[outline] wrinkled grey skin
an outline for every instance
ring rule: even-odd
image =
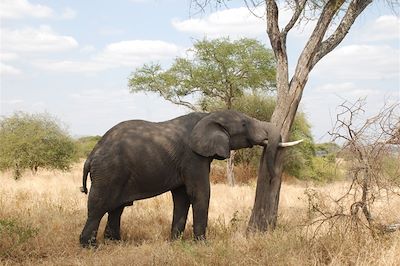
[[[124,207],[132,205],[133,201],[153,197],[168,191],[172,192],[174,208],[171,235],[172,240],[178,238],[184,230],[190,204],[193,210],[194,233],[195,239],[205,239],[208,216],[210,189],[209,174],[211,160],[216,159],[224,159],[229,157],[230,151],[261,144],[268,139],[271,154],[276,152],[280,139],[279,130],[270,123],[257,120],[235,111],[222,111],[211,113],[192,113],[164,122],[156,123],[139,120],[125,121],[113,127],[102,137],[89,156],[84,165],[82,192],[87,193],[86,184],[87,175],[90,171],[91,187],[88,199],[88,218],[80,237],[80,244],[85,247],[96,245],[96,236],[100,221],[104,214],[108,212],[108,220],[104,235],[106,239],[120,240],[120,220]]]

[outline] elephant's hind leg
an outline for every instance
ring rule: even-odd
[[[88,200],[88,217],[85,225],[80,236],[80,243],[82,247],[96,247],[96,239],[99,225],[102,218],[107,211],[105,207],[104,202],[98,200],[98,195],[95,189],[91,189]]]
[[[80,236],[80,242],[81,246],[86,248],[91,247],[96,247],[96,238],[99,225],[101,219],[105,213],[106,212],[93,214],[89,213],[86,223],[82,232]]]
[[[181,186],[171,191],[172,193],[174,206],[173,213],[173,218],[171,232],[171,239],[175,239],[179,238],[182,234],[185,228],[188,212],[190,204],[189,196],[187,194],[185,186]]]
[[[123,205],[113,210],[108,212],[108,219],[104,234],[104,238],[110,240],[121,240],[120,232],[120,228],[121,216],[124,209],[125,205]]]

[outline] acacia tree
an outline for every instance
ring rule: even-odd
[[[152,92],[175,104],[181,105],[195,111],[209,111],[209,103],[216,99],[223,103],[224,109],[231,109],[235,99],[243,95],[246,90],[261,91],[274,89],[275,73],[275,63],[272,52],[257,40],[245,38],[231,42],[227,37],[221,39],[197,41],[189,52],[191,56],[184,58],[177,58],[168,70],[163,70],[160,64],[154,64],[145,65],[135,70],[129,78],[129,87],[131,92]],[[227,177],[229,185],[234,185],[233,166],[234,153],[232,153],[227,163]],[[190,96],[198,99],[193,103],[189,100]]]
[[[320,60],[338,46],[345,37],[356,19],[373,0],[266,0],[262,1],[244,0],[247,6],[258,6],[265,3],[266,26],[269,39],[275,56],[277,67],[276,79],[277,97],[277,105],[270,121],[281,128],[282,141],[286,141],[302,96],[303,91],[311,71]],[[250,220],[248,226],[249,231],[274,229],[276,224],[284,160],[284,152],[279,148],[272,158],[268,158],[265,148],[260,163],[255,200]],[[304,20],[302,18],[311,19],[316,19],[316,24],[298,59],[293,76],[289,76],[289,70],[287,50],[287,35],[294,26]],[[278,2],[282,2],[293,10],[291,18],[287,24],[282,27],[278,24],[279,12]],[[204,10],[205,6],[214,3],[218,5],[229,2],[223,0],[193,0],[195,6]],[[275,161],[273,169],[267,169],[267,159]],[[330,26],[337,26],[329,36],[327,31]],[[399,3],[394,0],[389,2],[393,4]]]
[[[75,159],[75,146],[74,142],[67,132],[62,128],[56,120],[47,114],[30,114],[21,112],[17,112],[11,116],[0,120],[0,170],[12,169],[14,173],[14,178],[17,179],[21,177],[23,169],[31,169],[34,173],[40,168],[68,170]]]

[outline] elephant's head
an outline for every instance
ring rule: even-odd
[[[217,159],[224,159],[230,157],[230,150],[234,150],[249,147],[256,145],[267,146],[269,150],[277,150],[279,146],[284,147],[290,145],[294,145],[298,143],[281,143],[280,130],[271,123],[258,120],[238,112],[229,110],[210,113],[198,122],[193,129],[190,138],[190,146],[193,151],[200,155],[207,157],[213,157]]]

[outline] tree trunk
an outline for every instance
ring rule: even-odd
[[[227,163],[226,174],[227,172],[227,179],[229,186],[234,186],[235,184],[234,167],[234,161],[235,151],[233,150],[231,151],[230,152],[230,158],[228,158]]]
[[[277,90],[277,104],[270,121],[281,129],[281,136],[283,141],[287,140],[302,94],[310,72],[318,61],[335,48],[344,38],[357,17],[373,0],[358,1],[360,0],[352,0],[347,7],[345,14],[335,31],[329,37],[324,40],[325,35],[329,26],[338,10],[343,6],[344,0],[326,1],[322,8],[316,25],[298,60],[294,75],[289,82],[288,67],[288,60],[286,50],[286,37],[288,33],[296,23],[303,12],[306,5],[306,0],[295,1],[296,3],[292,17],[287,25],[286,25],[281,32],[278,21],[279,12],[276,0],[265,0],[266,6],[267,33],[277,61],[277,72],[276,76]],[[248,226],[248,231],[274,229],[276,225],[283,167],[284,150],[278,148],[274,157],[273,169],[268,169],[267,162],[269,155],[264,147],[263,154],[260,163],[257,184],[255,200],[250,220]]]
[[[283,169],[284,161],[284,149],[277,149],[274,166],[274,171],[269,170],[266,162],[272,158],[268,158],[266,151],[268,148],[264,148],[260,162],[257,184],[255,200],[252,212],[248,226],[248,231],[267,231],[269,228],[274,229],[276,225],[277,219],[280,193]],[[290,128],[294,120],[301,96],[301,90],[297,93],[293,93],[290,98],[289,95],[279,102],[278,102],[271,119],[272,122],[281,129],[281,136],[285,142],[288,138]],[[274,172],[274,176],[270,175]]]

